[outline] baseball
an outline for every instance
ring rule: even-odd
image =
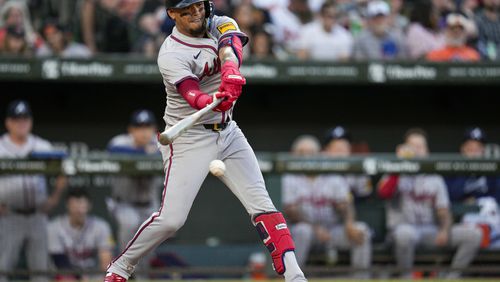
[[[209,169],[211,173],[215,176],[219,177],[224,175],[226,168],[225,163],[220,160],[214,160],[210,162]]]

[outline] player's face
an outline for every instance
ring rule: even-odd
[[[155,133],[156,129],[154,126],[139,126],[135,127],[130,127],[129,129],[129,133],[131,134],[135,144],[139,147],[146,147],[151,141]]]
[[[469,140],[465,142],[464,142],[461,147],[461,152],[463,156],[470,158],[479,158],[483,156],[484,154],[484,146],[481,142],[474,140]]]
[[[428,150],[427,141],[425,137],[421,135],[417,134],[409,135],[406,141],[406,145],[410,146],[410,147],[413,151],[417,157],[424,157],[428,155]]]
[[[15,138],[18,139],[26,139],[31,132],[32,128],[32,119],[27,117],[22,117],[20,118],[7,118],[5,123],[7,131]]]
[[[89,200],[85,197],[72,197],[68,199],[67,204],[67,208],[69,217],[74,220],[81,222],[84,221],[91,207]]]
[[[193,37],[204,37],[206,29],[205,15],[206,11],[204,2],[198,2],[187,7],[179,9],[170,9],[168,12],[171,18],[175,21],[177,29],[183,34]]]
[[[351,146],[350,142],[344,139],[336,139],[328,143],[328,144],[325,149],[326,154],[335,157],[346,157],[351,155]]]

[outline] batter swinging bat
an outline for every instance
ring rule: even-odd
[[[159,135],[159,142],[163,145],[167,145],[171,144],[174,140],[182,134],[188,129],[192,127],[201,117],[212,110],[220,104],[224,99],[215,99],[212,103],[183,119],[171,127],[167,129]]]

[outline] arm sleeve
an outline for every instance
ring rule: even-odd
[[[187,62],[180,54],[166,53],[158,58],[158,63],[159,69],[164,81],[172,85],[176,86],[183,81],[189,79],[199,80],[197,76],[193,72],[188,60]]]
[[[209,27],[210,34],[218,40],[226,36],[231,35],[235,35],[240,38],[243,45],[244,46],[247,44],[249,39],[247,35],[240,30],[238,25],[235,20],[229,17],[225,16],[214,16]]]
[[[445,181],[444,180],[441,176],[436,176],[435,180],[435,184],[437,189],[437,193],[436,197],[435,206],[437,208],[448,208],[450,204],[449,201],[449,197]]]
[[[388,199],[392,198],[397,191],[399,180],[399,176],[397,175],[385,175],[380,181],[378,185],[378,194],[380,198],[384,199]]]

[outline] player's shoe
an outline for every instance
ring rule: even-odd
[[[111,272],[107,272],[105,277],[104,280],[104,282],[126,282],[127,280],[127,279],[117,274]]]

